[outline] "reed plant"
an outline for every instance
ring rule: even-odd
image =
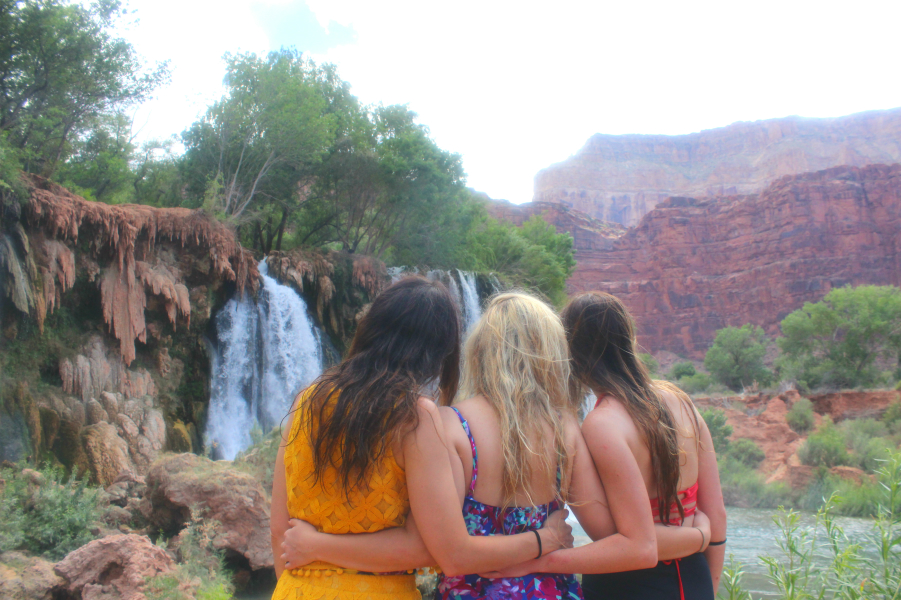
[[[780,600],[803,600],[832,598],[838,600],[901,600],[901,451],[891,451],[878,470],[880,496],[871,531],[860,539],[850,539],[836,518],[837,509],[845,500],[834,492],[816,513],[814,527],[803,526],[798,512],[781,508],[773,518],[780,532],[777,542],[779,552],[774,556],[764,556],[760,559],[767,569],[767,577],[776,589]],[[743,567],[732,559],[724,570],[720,600],[749,600],[751,596],[742,585]]]

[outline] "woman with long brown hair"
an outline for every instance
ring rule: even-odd
[[[618,529],[626,519],[646,529],[657,523],[680,525],[699,508],[710,520],[711,539],[706,550],[675,561],[662,562],[650,569],[620,573],[585,575],[582,580],[586,598],[623,599],[627,598],[712,600],[722,572],[726,526],[726,517],[715,455],[709,430],[686,394],[670,383],[652,380],[638,353],[632,317],[618,299],[607,293],[591,292],[574,297],[560,314],[567,332],[575,377],[598,397],[596,405],[583,422],[582,432],[603,483],[611,512]]]
[[[568,501],[588,533],[599,539],[616,533],[592,459],[580,433],[566,336],[560,318],[546,303],[524,293],[503,293],[492,298],[466,343],[462,392],[464,399],[450,408],[440,408],[464,517],[470,535],[490,537],[537,530],[549,514]],[[350,567],[404,569],[420,565],[429,558],[413,530],[405,537],[384,531],[370,535],[323,535],[300,523],[289,532],[286,556],[292,565],[320,559]],[[541,560],[516,567],[510,576],[482,577],[474,573],[494,570],[484,565],[466,575],[444,572],[439,579],[436,597],[445,600],[461,600],[466,598],[579,599],[582,593],[570,570],[560,571],[543,567]],[[593,543],[588,550],[578,549],[579,556],[588,556],[593,570],[612,571],[649,566],[657,562],[659,546],[665,557],[686,556],[700,547],[710,534],[690,528],[660,528],[661,542],[655,545],[653,526],[645,539],[639,539],[627,530],[603,549]],[[418,529],[425,535],[427,526],[416,514]],[[558,554],[539,548],[538,556]]]
[[[298,567],[284,564],[281,545],[291,518],[300,519],[327,533],[370,533],[380,531],[390,540],[392,533],[403,530],[408,510],[420,524],[419,542],[428,552],[417,551],[410,568],[437,563],[447,574],[454,575],[519,563],[543,551],[552,551],[572,542],[562,511],[552,516],[541,530],[510,536],[470,537],[463,519],[438,406],[423,392],[437,380],[440,404],[449,404],[457,390],[460,360],[460,322],[454,302],[443,284],[415,276],[399,281],[381,293],[361,320],[346,358],[301,394],[294,407],[290,431],[277,456],[272,495],[271,530],[278,583],[273,600],[397,599],[412,600],[420,598],[412,574],[364,572],[321,562]],[[372,571],[390,571],[381,568],[377,559]]]

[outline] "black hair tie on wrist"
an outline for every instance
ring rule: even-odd
[[[536,536],[536,538],[538,542],[538,546],[539,550],[538,555],[536,558],[541,558],[542,554],[542,542],[539,534],[537,530],[533,530],[533,532]]]
[[[716,542],[712,542],[708,543],[708,547],[713,546],[718,546],[723,545],[726,543],[727,539],[723,539],[722,541]]]

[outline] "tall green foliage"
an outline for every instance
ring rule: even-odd
[[[536,214],[519,227],[482,215],[461,241],[458,252],[458,266],[464,269],[499,272],[507,276],[514,285],[534,289],[541,292],[557,305],[566,301],[565,281],[573,272],[575,265],[572,236],[567,233],[557,233],[555,227]]]
[[[875,385],[882,377],[878,366],[880,360],[894,364],[901,358],[901,290],[893,286],[860,286],[834,289],[819,302],[806,304],[786,317],[781,324],[783,336],[777,341],[782,352],[779,363],[784,374],[797,380],[802,387],[844,388]]]
[[[772,373],[763,365],[763,358],[766,353],[766,336],[761,328],[746,324],[740,328],[728,327],[718,331],[713,344],[705,356],[704,365],[714,378],[731,389],[738,391],[755,383],[766,385],[772,381]]]
[[[98,123],[128,106],[141,101],[168,77],[166,65],[159,65],[149,71],[144,70],[134,49],[129,43],[115,36],[114,27],[122,11],[117,0],[102,0],[89,6],[57,0],[0,0],[0,133],[6,133],[8,142],[26,170],[52,176],[73,151],[73,141],[88,136]]]

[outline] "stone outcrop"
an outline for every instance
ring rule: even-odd
[[[7,552],[0,555],[0,598],[7,600],[55,600],[55,590],[65,583],[63,579],[54,572],[54,564],[41,558],[28,556],[19,552]]]
[[[673,196],[718,196],[755,193],[782,176],[846,165],[861,167],[869,164],[901,162],[901,108],[828,119],[792,117],[752,122],[740,122],[724,127],[681,136],[645,135],[595,135],[572,157],[536,174],[533,201],[558,202],[599,219],[632,226],[658,204]]]
[[[520,226],[534,215],[539,215],[547,222],[555,226],[557,233],[568,232],[574,238],[574,248],[577,253],[583,251],[608,250],[612,247],[612,243],[626,232],[626,228],[618,224],[598,220],[582,212],[554,202],[533,202],[517,205],[504,200],[494,200],[486,199],[486,208],[491,217]]]
[[[734,429],[730,440],[751,439],[764,453],[765,457],[758,468],[768,483],[783,483],[794,489],[804,489],[815,476],[816,469],[801,463],[798,452],[806,437],[794,432],[786,422],[786,414],[793,404],[802,397],[796,390],[789,391],[776,395],[762,393],[750,395],[719,398],[698,397],[694,401],[699,408],[715,408],[724,412],[728,424]],[[870,418],[880,418],[890,404],[901,401],[901,393],[894,391],[846,391],[833,393],[808,395],[815,412],[815,427],[819,426],[827,416],[837,423],[847,419]],[[830,469],[831,474],[858,483],[866,479],[872,481],[874,477],[855,467],[838,466]],[[727,503],[741,507],[742,498],[728,498]]]
[[[252,569],[271,568],[273,563],[270,541],[270,502],[259,482],[253,476],[235,469],[229,461],[213,461],[193,454],[165,455],[152,466],[146,478],[146,498],[150,503],[147,516],[151,525],[173,535],[190,520],[196,518],[218,521],[221,525],[213,540],[213,547],[231,551],[244,556]],[[193,514],[191,509],[197,510],[200,514]]]
[[[106,600],[114,598],[121,600],[147,600],[143,592],[146,578],[173,570],[175,565],[171,557],[162,549],[153,544],[148,537],[132,534],[122,534],[105,537],[91,542],[72,552],[56,565],[55,572],[65,580],[63,587],[67,593],[83,600]]]
[[[610,292],[623,300],[636,318],[641,344],[652,352],[667,350],[683,356],[701,358],[719,328],[753,323],[774,334],[784,316],[807,301],[819,301],[831,288],[858,284],[901,285],[901,256],[897,247],[901,221],[901,165],[873,165],[862,168],[842,167],[782,178],[757,195],[704,199],[672,198],[645,216],[638,226],[613,242],[609,249],[579,250],[577,270],[568,283],[572,292],[596,289]]]

